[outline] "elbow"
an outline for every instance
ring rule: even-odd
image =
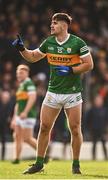
[[[92,70],[94,68],[94,64],[92,63],[91,62],[90,70]]]
[[[89,64],[88,69],[89,71],[93,69],[94,67],[94,66],[93,62]]]
[[[36,102],[37,97],[36,92],[33,97],[34,103]]]

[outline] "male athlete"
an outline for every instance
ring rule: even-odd
[[[25,142],[35,149],[36,151],[36,140],[33,136],[33,133],[34,127],[36,123],[36,110],[35,106],[36,98],[36,88],[34,84],[30,78],[29,77],[29,72],[30,70],[28,66],[24,64],[20,64],[17,68],[16,73],[17,79],[19,83],[19,85],[18,89],[16,93],[16,103],[13,117],[11,123],[11,127],[14,131],[15,150],[15,158],[13,162],[11,163],[16,164],[18,164],[20,161],[23,142]]]
[[[41,124],[38,139],[38,149],[36,162],[31,167],[24,171],[24,174],[31,174],[43,171],[44,165],[43,166],[45,154],[48,146],[51,130],[56,120],[56,119],[62,108],[64,108],[68,121],[69,127],[71,134],[72,138],[71,142],[73,162],[72,163],[72,174],[81,174],[79,160],[80,150],[83,139],[82,140],[81,125],[82,99],[81,95],[82,87],[81,82],[80,75],[92,69],[93,67],[93,61],[90,53],[88,48],[86,44],[83,40],[76,36],[68,33],[68,29],[70,25],[71,21],[71,17],[67,14],[63,13],[57,13],[53,15],[51,25],[51,36],[49,37],[42,43],[38,49],[33,50],[29,50],[25,48],[22,40],[19,36],[12,44],[19,50],[21,54],[27,61],[32,62],[36,62],[46,56],[47,56],[48,62],[50,66],[50,77],[48,89],[47,93],[42,105],[40,117],[41,121]]]

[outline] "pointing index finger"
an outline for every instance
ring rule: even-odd
[[[17,33],[17,37],[20,41],[21,40],[21,36],[18,34]]]

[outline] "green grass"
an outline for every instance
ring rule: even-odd
[[[108,179],[108,162],[106,161],[81,161],[81,167],[82,175],[72,175],[71,170],[71,161],[52,161],[48,163],[45,167],[45,169],[44,173],[40,173],[31,175],[23,175],[22,172],[29,166],[27,165],[32,163],[32,161],[22,161],[20,164],[16,165],[11,164],[11,162],[7,161],[1,161],[0,164],[0,179]]]

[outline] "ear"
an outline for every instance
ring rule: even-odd
[[[63,29],[68,29],[68,27],[67,23],[63,22],[62,21]]]

